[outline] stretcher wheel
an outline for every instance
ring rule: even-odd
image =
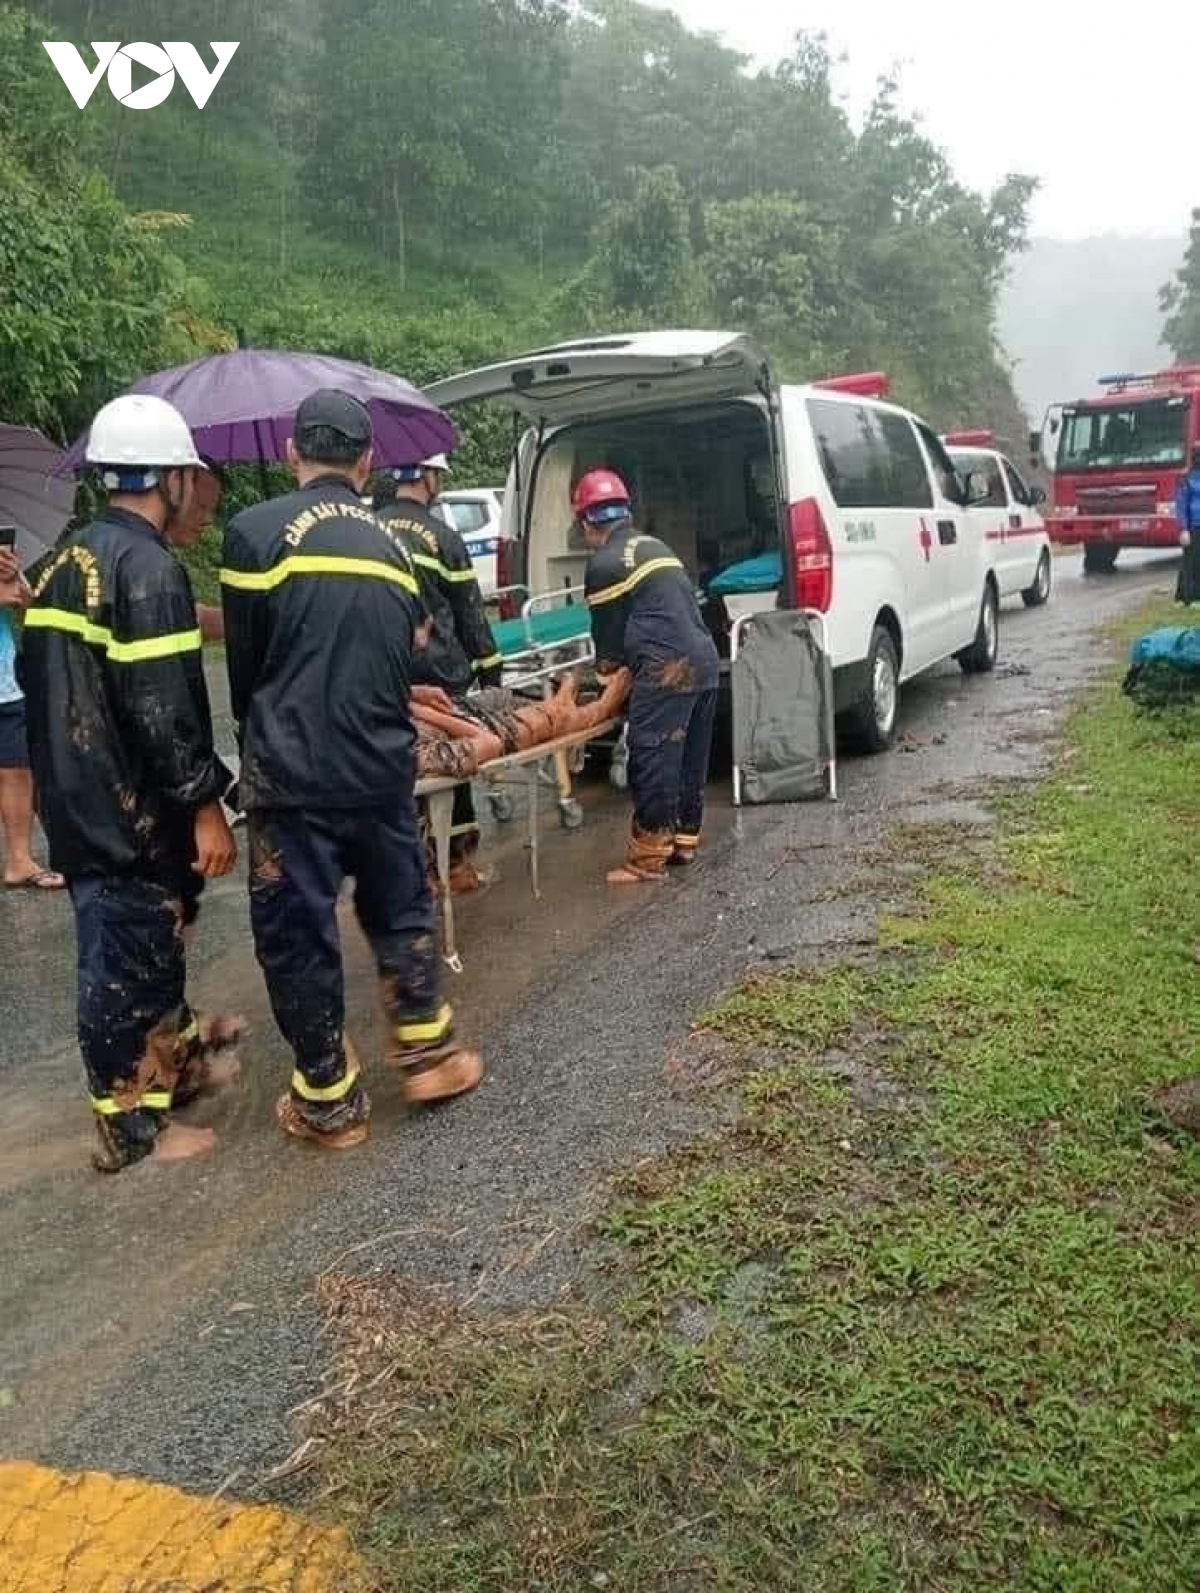
[[[627,762],[623,759],[614,758],[609,767],[609,783],[615,789],[622,792],[627,790],[629,784],[628,767]]]
[[[497,823],[509,823],[515,816],[515,804],[512,797],[508,792],[489,792],[488,799],[489,807],[493,817]]]
[[[572,797],[559,801],[559,815],[561,827],[569,831],[579,830],[584,822],[584,812],[579,802]]]

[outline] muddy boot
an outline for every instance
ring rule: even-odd
[[[321,1145],[324,1149],[339,1150],[353,1148],[369,1138],[371,1106],[370,1099],[361,1083],[356,1080],[349,1092],[339,1100],[326,1103],[305,1100],[292,1090],[280,1097],[276,1105],[276,1118],[283,1131],[293,1137]],[[357,1075],[359,1071],[358,1059],[350,1040],[344,1039],[346,1071]]]
[[[655,832],[643,831],[635,823],[630,839],[624,864],[608,873],[605,881],[610,885],[638,884],[661,881],[665,876],[666,868],[674,850],[674,836],[669,832]]]
[[[454,1042],[451,1008],[444,1006],[438,1016],[425,1025],[417,1023],[410,1026],[416,1030],[425,1027],[437,1037],[416,1041],[401,1039],[398,1033],[389,1040],[384,1057],[385,1065],[399,1070],[405,1100],[415,1104],[425,1104],[447,1099],[473,1090],[483,1078],[484,1068],[480,1054]]]
[[[476,1089],[484,1075],[484,1064],[478,1052],[449,1041],[440,1045],[426,1048],[397,1048],[388,1058],[399,1066],[405,1100],[414,1104],[428,1104],[449,1099]]]
[[[167,1163],[181,1161],[212,1152],[216,1138],[210,1130],[172,1124],[162,1112],[139,1110],[114,1116],[97,1115],[96,1121],[101,1147],[93,1154],[92,1165],[98,1172],[115,1174],[144,1162]]]
[[[676,833],[673,849],[666,865],[672,868],[687,868],[696,862],[700,844],[700,836],[682,833]]]

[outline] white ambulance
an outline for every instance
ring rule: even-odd
[[[970,513],[982,522],[985,539],[992,544],[992,556],[1002,600],[1019,594],[1027,607],[1043,606],[1051,595],[1053,568],[1049,535],[1039,507],[1046,501],[1043,489],[1029,486],[1010,459],[996,448],[994,435],[986,429],[949,433],[942,438],[961,478],[971,504]]]
[[[427,394],[444,408],[488,399],[506,404],[528,422],[510,471],[503,509],[506,533],[516,538],[521,578],[531,593],[558,593],[567,601],[582,601],[587,552],[570,513],[570,489],[585,471],[601,466],[617,470],[631,487],[638,528],[667,542],[692,572],[719,645],[738,614],[778,606],[818,611],[825,621],[841,725],[865,751],[883,751],[894,739],[900,683],[950,657],[969,672],[989,672],[997,661],[1000,588],[982,523],[968,511],[965,489],[938,435],[915,415],[886,401],[887,379],[875,373],[802,386],[777,386],[765,357],[744,335],[711,331],[664,331],[597,337],[547,348],[433,384]]]

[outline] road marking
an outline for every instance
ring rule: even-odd
[[[197,1498],[169,1486],[99,1473],[66,1473],[23,1462],[0,1462],[0,1587],[7,1593],[178,1593],[354,1593],[365,1586],[365,1578],[343,1530],[325,1528],[279,1508]]]

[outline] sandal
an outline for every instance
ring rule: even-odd
[[[8,890],[28,890],[52,892],[64,889],[67,882],[62,875],[49,868],[39,868],[21,880],[4,882]]]

